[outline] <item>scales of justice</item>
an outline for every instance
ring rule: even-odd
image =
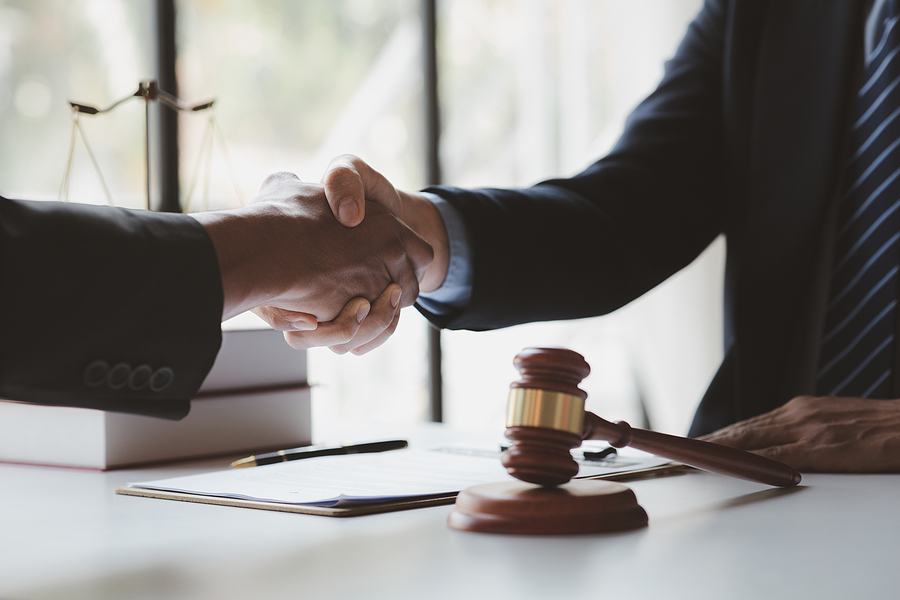
[[[577,386],[591,370],[581,355],[570,350],[555,348],[527,348],[515,357],[514,363],[520,374],[520,380],[512,383],[508,403],[505,436],[513,442],[501,457],[502,464],[517,481],[478,485],[461,491],[448,521],[451,528],[477,532],[540,535],[594,533],[630,530],[647,526],[648,518],[631,489],[619,483],[587,479],[569,481],[578,473],[578,466],[569,451],[589,439],[604,440],[617,449],[628,446],[699,469],[779,487],[797,486],[802,476],[788,465],[754,454],[708,442],[634,428],[624,422],[611,423],[584,409],[587,394]]]
[[[116,206],[81,122],[81,117],[100,115],[110,112],[133,98],[143,99],[145,105],[144,132],[144,151],[146,183],[145,193],[146,197],[145,208],[151,210],[151,140],[150,123],[151,105],[156,102],[177,113],[195,113],[202,112],[208,115],[206,128],[202,136],[188,190],[182,208],[183,213],[190,212],[192,196],[203,169],[205,181],[202,204],[199,210],[206,210],[208,206],[207,198],[212,164],[212,152],[216,139],[219,144],[233,188],[240,204],[245,204],[234,177],[234,172],[223,134],[214,116],[215,99],[193,104],[189,104],[161,89],[153,79],[139,82],[137,91],[103,108],[81,102],[69,101],[73,123],[67,160],[58,199],[67,202],[74,158],[76,142],[80,134],[82,142],[99,179],[109,205]]]

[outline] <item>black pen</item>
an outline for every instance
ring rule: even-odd
[[[248,457],[235,461],[230,465],[234,468],[240,468],[258,466],[308,458],[363,453],[381,452],[406,448],[409,443],[405,440],[388,440],[347,445],[329,446],[309,446],[277,451]]]

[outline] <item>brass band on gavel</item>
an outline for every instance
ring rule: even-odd
[[[519,426],[548,428],[572,433],[581,437],[584,419],[585,399],[575,395],[554,391],[532,388],[515,387],[510,390],[507,411],[506,428]]]

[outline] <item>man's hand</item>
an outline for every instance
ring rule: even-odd
[[[432,203],[421,195],[398,191],[387,179],[355,155],[343,155],[332,160],[322,179],[325,195],[333,213],[345,226],[355,228],[367,220],[374,202],[386,208],[423,238],[434,249],[434,259],[420,280],[419,286],[422,291],[431,291],[443,284],[449,262],[448,240],[442,219]],[[357,354],[368,352],[386,341],[396,328],[399,317],[399,307],[381,298],[370,306],[358,298],[347,304],[336,320],[313,327],[305,315],[284,313],[276,320],[271,313],[257,312],[277,328],[286,331],[285,338],[295,348],[326,346],[338,353],[350,352]]]
[[[373,202],[379,203],[412,229],[431,245],[434,251],[434,259],[420,281],[420,289],[426,292],[435,290],[443,283],[449,261],[448,241],[443,221],[434,205],[421,195],[399,191],[383,176],[358,157],[351,155],[341,155],[331,161],[322,179],[325,189],[325,195],[334,215],[347,227],[355,227],[364,222],[367,208]]]
[[[290,346],[296,349],[326,346],[337,354],[344,354],[348,352],[358,355],[364,354],[382,345],[394,332],[399,322],[401,289],[398,285],[392,284],[371,304],[364,298],[355,298],[348,302],[337,317],[329,322],[319,323],[314,331],[291,331],[287,328],[283,328],[285,339]],[[270,319],[257,311],[265,319],[271,323]]]
[[[278,322],[278,329],[302,330],[317,326],[315,321],[329,321],[339,316],[349,301],[356,299],[356,310],[377,299],[393,308],[412,304],[418,294],[419,282],[432,259],[432,250],[420,237],[381,206],[371,203],[364,223],[351,229],[344,227],[331,215],[322,185],[302,182],[293,174],[279,173],[267,178],[256,198],[245,208],[193,215],[207,230],[213,242],[219,262],[225,299],[223,319],[254,308],[266,307],[269,320]],[[385,296],[386,289],[392,283],[399,284],[400,298],[392,305],[395,287]]]
[[[839,397],[814,397],[805,396],[795,398],[771,412],[728,426],[701,439],[753,452],[785,463],[800,471],[869,473],[880,472],[900,472],[900,400],[875,400]]]

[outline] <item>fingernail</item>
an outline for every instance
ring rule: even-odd
[[[338,206],[338,218],[340,222],[346,225],[351,223],[358,217],[358,210],[355,202],[352,198],[348,198],[341,201]]]
[[[358,323],[362,323],[362,322],[369,312],[370,310],[370,304],[366,303],[360,306],[357,312],[356,317]]]
[[[396,308],[399,304],[401,297],[402,291],[401,289],[397,289],[392,292],[390,300],[391,300],[391,305]]]
[[[300,320],[295,322],[291,326],[293,331],[309,331],[317,329],[317,324],[304,320]]]

